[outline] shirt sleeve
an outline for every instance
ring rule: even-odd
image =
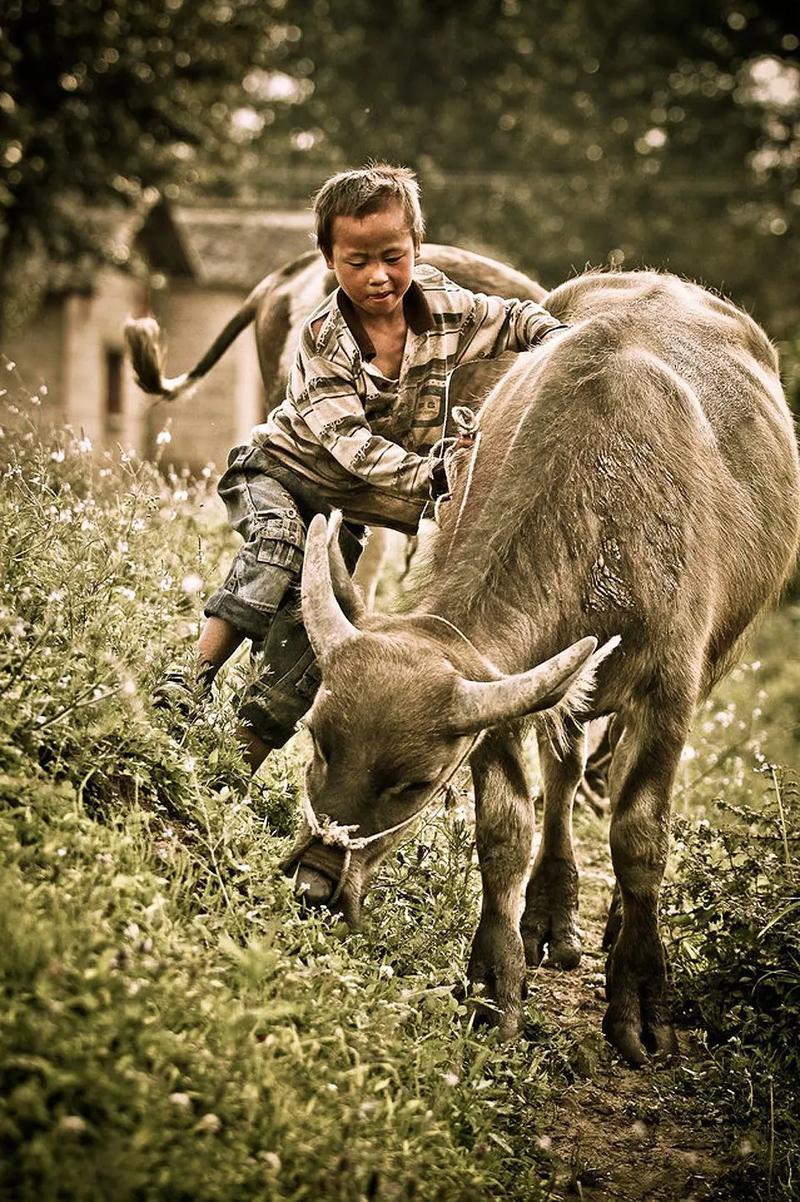
[[[482,358],[493,358],[505,351],[522,352],[533,347],[551,330],[562,328],[563,324],[538,303],[531,300],[505,299],[480,293],[469,293],[465,291],[465,314],[458,345],[456,363],[463,363]]]
[[[373,433],[356,390],[354,378],[340,365],[328,359],[317,356],[305,361],[302,367],[296,360],[289,384],[288,399],[315,439],[348,473],[374,488],[408,498],[423,499],[427,497],[430,472],[427,458],[406,450],[399,445]]]

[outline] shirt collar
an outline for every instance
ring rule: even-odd
[[[422,334],[435,328],[431,310],[422,288],[416,281],[413,281],[403,298],[404,313],[408,326],[414,334]],[[339,310],[358,347],[363,358],[368,361],[375,357],[376,351],[352,301],[340,287],[336,293],[336,302]]]

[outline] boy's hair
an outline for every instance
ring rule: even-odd
[[[368,163],[364,168],[338,173],[327,180],[315,195],[313,205],[316,221],[316,238],[318,247],[328,259],[332,256],[332,231],[334,218],[338,216],[361,217],[377,211],[394,202],[402,204],[416,248],[421,243],[424,233],[424,220],[421,209],[419,189],[414,171],[409,168],[382,163]]]

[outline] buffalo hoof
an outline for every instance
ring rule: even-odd
[[[546,968],[573,970],[579,966],[582,953],[579,934],[570,920],[558,923],[558,920],[546,919],[540,923],[526,922],[521,931],[525,952],[526,964],[535,967],[543,963]]]
[[[663,1022],[650,1024],[640,1018],[634,1021],[615,1018],[614,1006],[610,1006],[603,1019],[603,1031],[608,1041],[632,1067],[643,1067],[655,1058],[667,1061],[675,1059],[679,1054],[679,1048],[674,1028],[671,1023]]]
[[[574,864],[566,860],[546,859],[535,866],[526,892],[526,902],[521,924],[521,931],[527,964],[534,967],[544,963],[545,967],[573,970],[579,965],[581,958],[581,940],[576,920],[578,907],[578,876]]]
[[[497,1033],[498,1039],[503,1042],[511,1040],[518,1036],[523,1026],[523,1014],[521,1000],[502,1009],[490,999],[478,996],[468,996],[466,1000],[468,1008],[472,1015],[475,1027],[485,1027],[494,1029]]]
[[[474,939],[467,973],[471,987],[483,990],[482,994],[472,997],[471,1002],[476,1024],[489,1025],[497,1029],[500,1039],[511,1039],[519,1033],[523,1022],[522,1002],[527,993],[524,952],[519,933],[508,924],[482,919]]]
[[[642,936],[633,941],[619,937],[608,958],[606,969],[606,992],[609,1005],[603,1020],[603,1031],[610,1044],[634,1067],[642,1067],[653,1057],[672,1060],[678,1053],[678,1044],[671,1018],[667,982],[667,962],[659,939]]]

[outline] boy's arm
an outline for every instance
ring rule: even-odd
[[[568,328],[534,300],[509,300],[479,293],[471,294],[464,292],[467,299],[464,321],[459,340],[457,359],[458,364],[481,358],[493,358],[507,351],[524,351],[536,346],[549,332]]]
[[[431,470],[427,457],[417,455],[374,433],[368,423],[352,377],[339,364],[317,356],[305,364],[305,371],[300,371],[296,364],[289,387],[289,399],[306,425],[325,450],[347,471],[371,487],[405,497],[423,500],[427,498]]]

